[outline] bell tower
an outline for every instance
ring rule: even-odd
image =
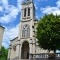
[[[26,0],[22,2],[21,15],[21,21],[23,21],[30,20],[35,18],[35,9],[34,5],[33,0]]]
[[[35,39],[34,35],[35,35],[34,31],[34,27],[35,15],[35,7],[33,1],[34,0],[25,0],[22,2],[21,13],[21,18],[20,22],[19,33],[18,40],[20,40],[20,58],[23,59],[29,59],[31,57],[28,55],[32,54],[35,54]]]

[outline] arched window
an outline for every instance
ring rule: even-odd
[[[28,26],[27,24],[23,26],[22,33],[22,37],[30,37],[30,29],[29,24]]]
[[[26,17],[26,7],[24,10],[24,17]]]
[[[28,8],[28,16],[30,16],[30,8]]]

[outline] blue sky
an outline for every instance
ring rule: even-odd
[[[23,0],[0,0],[0,24],[5,27],[4,36],[3,37],[3,41],[2,45],[6,47],[6,48],[9,47],[10,41],[11,40],[17,36],[18,36],[18,31],[19,33],[18,29],[19,27],[20,17],[21,13],[20,15],[21,11],[21,4]],[[45,14],[50,14],[52,12],[54,15],[57,14],[59,15],[60,13],[60,0],[34,0],[34,4],[36,9],[36,18],[39,19],[41,17]]]

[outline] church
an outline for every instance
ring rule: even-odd
[[[12,40],[10,42],[9,50],[8,55],[8,59],[11,60],[16,60],[14,59],[19,60],[26,59],[30,59],[30,54],[34,54],[47,53],[48,51],[49,50],[44,50],[39,47],[37,42],[36,33],[36,29],[38,21],[35,16],[35,7],[33,1],[34,0],[26,0],[23,2],[22,2],[21,6],[22,4],[21,12],[21,16],[19,28],[19,32],[17,37],[16,37]]]

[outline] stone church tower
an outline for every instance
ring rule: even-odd
[[[17,37],[12,40],[11,41],[8,55],[8,59],[12,60],[17,59],[18,60],[25,59],[29,59],[30,58],[30,54],[36,54],[40,53],[44,53],[48,52],[38,47],[37,40],[35,34],[36,36],[36,27],[38,22],[35,17],[35,7],[33,1],[34,0],[26,0],[22,3],[21,14],[21,19],[19,28],[19,32],[18,37]]]

